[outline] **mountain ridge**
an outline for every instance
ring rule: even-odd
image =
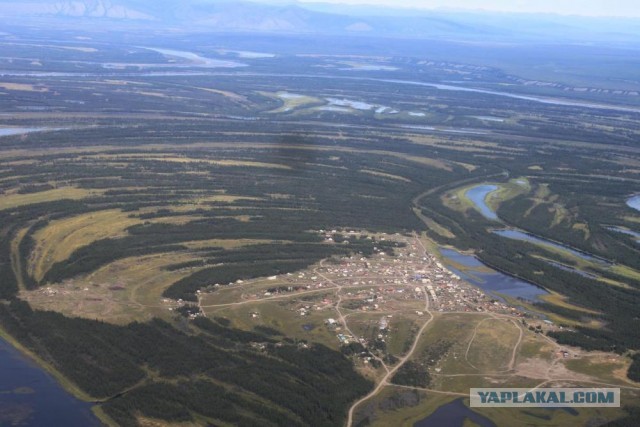
[[[392,8],[387,16],[379,12],[385,8],[374,8],[370,16],[366,16],[366,10],[335,6],[320,8],[296,2],[261,3],[248,1],[208,0],[158,0],[151,2],[143,0],[0,0],[0,17],[9,18],[12,23],[25,24],[35,20],[64,23],[83,22],[99,25],[114,25],[175,27],[188,31],[290,33],[344,35],[361,35],[415,38],[454,38],[471,39],[479,36],[491,40],[508,41],[515,38],[523,38],[538,41],[548,41],[557,38],[574,42],[588,41],[598,39],[610,41],[637,41],[640,37],[640,20],[601,21],[586,18],[517,14],[423,11],[411,14],[394,14]]]

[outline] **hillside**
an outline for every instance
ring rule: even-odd
[[[624,42],[637,41],[640,28],[638,19],[603,19],[544,15],[471,13],[431,11],[402,11],[380,8],[355,8],[331,5],[297,3],[293,2],[270,4],[259,2],[216,0],[189,0],[177,2],[166,0],[153,1],[135,0],[0,0],[0,16],[17,24],[45,23],[49,25],[87,25],[107,29],[125,26],[132,28],[176,28],[182,31],[253,32],[304,34],[358,35],[415,38],[445,38],[449,39],[511,41],[518,39],[555,42],[559,40]]]

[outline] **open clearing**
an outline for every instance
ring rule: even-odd
[[[7,90],[13,91],[36,92],[47,92],[50,90],[47,88],[33,85],[29,84],[14,83],[0,82],[0,88]]]
[[[122,237],[127,234],[125,230],[129,227],[141,223],[139,219],[131,218],[130,214],[117,210],[104,210],[50,222],[47,226],[34,234],[35,246],[31,254],[30,264],[28,270],[31,276],[40,281],[53,264],[65,260],[77,249],[100,239]]]
[[[161,293],[174,282],[194,272],[194,270],[170,271],[163,269],[168,265],[197,259],[197,255],[187,253],[183,254],[168,253],[162,254],[128,258],[111,263],[89,275],[33,291],[22,291],[21,297],[29,302],[34,308],[58,311],[66,315],[106,321],[118,324],[125,324],[132,321],[145,321],[155,317],[167,318],[172,315],[169,309],[178,306],[174,301],[165,300]]]
[[[101,194],[101,190],[90,190],[73,187],[64,187],[46,191],[27,194],[13,194],[0,196],[0,210],[5,210],[32,204],[48,202],[56,200],[77,200]]]
[[[324,104],[325,102],[319,98],[283,91],[278,92],[259,92],[259,94],[264,96],[282,101],[283,105],[276,109],[269,111],[269,113],[283,113],[290,112],[301,107],[304,107],[319,104]]]
[[[474,336],[470,342],[465,356],[468,362],[480,372],[502,372],[510,369],[512,355],[514,351],[514,347],[518,345],[520,332],[520,328],[507,319],[487,319],[476,326]]]
[[[400,176],[381,172],[377,171],[367,170],[361,170],[359,171],[363,173],[390,179],[397,180],[404,182],[411,182],[411,180],[407,178]]]

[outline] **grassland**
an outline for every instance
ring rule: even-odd
[[[560,325],[564,325],[568,327],[576,327],[588,325],[591,328],[595,328],[597,329],[602,327],[602,323],[596,319],[589,316],[589,313],[581,312],[585,308],[572,305],[568,305],[566,298],[560,295],[554,297],[552,293],[550,299],[548,302],[559,307],[566,306],[564,307],[584,313],[584,318],[571,318],[564,316],[542,309],[535,304],[530,303],[526,301],[522,301],[506,296],[502,297],[511,304],[521,306],[533,313],[538,313],[543,315],[556,324]]]
[[[465,358],[472,366],[480,372],[487,373],[508,371],[512,366],[512,356],[517,353],[517,347],[514,352],[514,347],[518,346],[521,332],[520,327],[508,320],[500,319],[488,319],[476,325],[473,337],[468,346]]]
[[[34,291],[25,291],[20,295],[35,308],[60,312],[68,316],[102,320],[117,324],[125,324],[135,321],[146,321],[155,317],[169,319],[173,317],[170,309],[177,307],[176,303],[166,300],[162,295],[163,291],[176,281],[192,273],[194,271],[169,271],[164,268],[173,263],[190,261],[198,258],[196,254],[164,254],[127,258],[107,265],[87,276],[51,287],[47,287]]]
[[[38,203],[42,203],[57,200],[78,200],[95,195],[100,194],[100,191],[94,190],[89,190],[73,187],[63,187],[45,191],[28,194],[7,194],[0,196],[0,210],[6,210],[29,205]]]
[[[244,330],[252,330],[257,326],[264,326],[272,328],[278,331],[283,335],[298,340],[320,343],[336,350],[339,350],[339,343],[335,336],[335,332],[328,330],[325,324],[326,319],[335,315],[331,310],[320,310],[312,312],[307,316],[301,317],[294,309],[300,303],[292,305],[290,301],[270,302],[247,304],[219,309],[204,309],[208,316],[219,316],[231,319],[233,326]]]
[[[214,160],[180,157],[144,157],[145,160],[154,161],[185,163],[203,163],[220,166],[241,167],[253,167],[268,168],[287,169],[291,169],[290,167],[285,165],[252,161],[232,160]],[[118,160],[119,156],[114,156],[114,160]],[[119,158],[121,159],[127,159],[126,158]]]
[[[118,238],[126,235],[126,228],[142,222],[138,219],[131,218],[130,214],[116,210],[98,211],[59,220],[53,221],[44,228],[34,234],[35,246],[31,254],[28,271],[37,281],[41,281],[45,274],[53,264],[67,259],[77,249],[98,240],[106,238]]]
[[[35,85],[27,84],[16,83],[0,82],[0,88],[11,91],[35,92],[48,92],[48,89],[44,87],[36,87]]]
[[[566,297],[554,292],[549,293],[549,294],[541,296],[541,299],[557,306],[581,312],[592,315],[597,315],[602,314],[595,311],[582,307],[577,306],[568,302]]]
[[[361,170],[360,172],[376,176],[379,176],[387,178],[401,181],[406,182],[411,182],[410,180],[401,176],[394,175],[376,171],[366,170]]]

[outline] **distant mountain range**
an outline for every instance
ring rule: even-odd
[[[378,8],[348,7],[326,4],[308,4],[274,0],[270,3],[220,0],[0,0],[0,19],[10,19],[12,23],[26,23],[47,21],[68,22],[115,23],[143,26],[170,26],[187,30],[221,32],[255,32],[347,35],[352,34],[392,37],[474,39],[502,41],[513,39],[548,40],[560,38],[571,41],[592,41],[597,40],[632,41],[640,39],[640,20],[606,19],[535,15],[412,11]]]

